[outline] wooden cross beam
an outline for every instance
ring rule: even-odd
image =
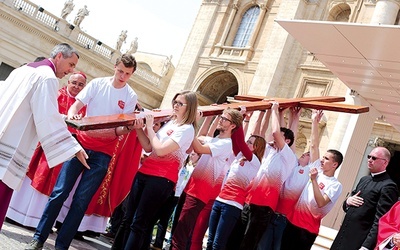
[[[247,111],[265,110],[270,109],[271,105],[270,101],[278,101],[281,108],[296,107],[326,110],[331,111],[357,114],[367,112],[369,111],[369,107],[337,103],[336,102],[344,101],[345,97],[330,97],[332,96],[320,97],[294,98],[290,99],[280,98],[269,98],[257,96],[250,96],[238,95],[234,98],[239,102],[235,102],[228,104],[223,104],[203,106],[199,106],[199,110],[203,112],[203,116],[212,116],[221,114],[224,109],[228,108],[240,109],[240,106],[245,106]],[[136,119],[144,118],[146,114],[153,114],[156,120],[167,120],[172,113],[172,109],[156,109],[154,110],[141,112],[137,112],[130,114],[121,114],[105,116],[101,116],[85,117],[80,120],[66,120],[67,124],[79,130],[87,130],[111,128],[122,126],[132,125]]]
[[[329,96],[316,97],[294,98],[289,99],[281,98],[271,98],[259,96],[249,95],[237,95],[233,98],[239,101],[261,101],[259,100],[268,101],[275,101],[279,102],[279,106],[282,108],[294,107],[296,106],[304,108],[317,109],[339,112],[358,114],[361,113],[369,112],[369,107],[365,106],[360,106],[341,103],[335,103],[345,101],[345,97]]]

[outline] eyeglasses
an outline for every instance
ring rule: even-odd
[[[178,105],[179,107],[186,106],[188,105],[185,103],[184,103],[174,100],[172,103],[173,106]]]
[[[372,159],[374,161],[378,159],[382,160],[386,160],[386,159],[373,156],[369,155],[367,157],[368,159]]]
[[[224,121],[222,122],[227,121],[228,121],[232,123],[233,123],[232,120],[229,119],[221,115],[220,116],[221,121]]]

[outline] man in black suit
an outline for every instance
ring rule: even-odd
[[[383,147],[375,147],[368,156],[368,168],[371,174],[367,176],[362,177],[357,185],[356,189],[352,191],[351,195],[343,202],[343,208],[346,214],[339,231],[331,247],[332,250],[372,250],[376,247],[378,224],[379,218],[387,212],[398,199],[398,191],[396,183],[391,179],[386,171],[391,156],[389,150]]]

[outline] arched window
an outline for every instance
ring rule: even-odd
[[[247,10],[243,16],[232,45],[234,47],[244,47],[247,45],[252,33],[254,29],[255,24],[260,13],[260,8],[257,6],[253,6]]]

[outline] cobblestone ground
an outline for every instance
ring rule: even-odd
[[[23,250],[27,243],[31,241],[34,233],[34,229],[27,228],[12,224],[8,222],[5,222],[0,233],[0,250]],[[70,250],[106,250],[111,249],[111,245],[110,240],[102,236],[95,238],[88,237],[84,236],[84,241],[77,240],[73,240],[71,245]],[[54,233],[49,235],[49,237],[44,246],[43,250],[54,250],[55,239],[58,234]]]

